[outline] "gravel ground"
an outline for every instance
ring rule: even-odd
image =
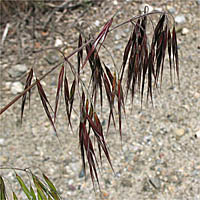
[[[200,22],[199,1],[174,0],[176,1],[145,1],[155,9],[168,9],[176,17],[184,16],[181,22],[177,21],[177,31],[180,65],[180,89],[177,84],[171,84],[168,69],[165,69],[162,86],[162,90],[154,95],[154,107],[145,104],[141,110],[139,95],[135,97],[133,108],[128,100],[126,108],[127,114],[122,125],[123,137],[122,146],[118,131],[112,126],[106,140],[109,148],[115,175],[106,160],[100,170],[100,184],[102,192],[100,193],[98,189],[94,189],[88,172],[85,179],[82,175],[81,159],[79,149],[77,129],[72,133],[68,127],[64,115],[64,104],[62,100],[58,115],[57,127],[61,144],[57,140],[46,117],[35,89],[33,91],[30,110],[26,109],[23,123],[20,127],[20,101],[13,106],[0,116],[0,166],[23,168],[30,167],[34,173],[41,174],[40,170],[46,173],[49,178],[53,181],[61,194],[62,198],[66,200],[89,199],[127,200],[132,199],[200,199],[200,77]],[[70,14],[66,13],[65,17],[54,27],[56,31],[52,31],[48,37],[35,43],[35,47],[48,47],[60,42],[66,42],[66,51],[68,55],[75,47],[78,35],[76,31],[77,27],[87,33],[91,31],[96,34],[109,17],[122,7],[121,11],[116,18],[116,24],[138,14],[138,10],[144,1],[116,1],[104,1],[100,7],[94,7],[84,13],[84,17],[80,16],[83,10],[75,10]],[[14,96],[10,86],[18,80],[23,84],[23,79],[11,78],[8,71],[18,63],[25,63],[27,67],[34,65],[36,72],[40,76],[53,66],[49,64],[60,59],[55,52],[48,52],[32,55],[27,58],[26,54],[30,49],[33,43],[24,29],[23,51],[21,61],[19,61],[19,48],[16,33],[6,41],[0,63],[1,75],[0,79],[1,95],[0,106],[6,105]],[[115,62],[120,64],[123,50],[128,38],[128,25],[109,36],[106,42],[108,50],[114,55]],[[42,81],[52,105],[54,105],[56,89],[56,82],[58,70]],[[10,170],[0,169],[0,173],[6,180],[8,190],[15,190],[19,195],[18,186],[14,177],[14,171]],[[101,115],[106,127],[108,112],[106,103]],[[101,55],[107,64],[111,64],[106,51]],[[74,113],[72,119],[74,127],[78,127],[78,118]],[[18,172],[22,177],[26,178],[24,173]],[[56,13],[57,19],[62,14]],[[20,193],[22,199],[27,199]],[[74,63],[76,58],[71,58]],[[12,20],[10,24],[16,24]],[[76,29],[72,25],[76,23]],[[74,104],[78,107],[78,102]]]

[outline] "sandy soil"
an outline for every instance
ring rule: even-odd
[[[145,1],[152,6],[165,10],[171,7],[175,9],[174,16],[185,15],[185,23],[177,24],[180,65],[180,89],[177,84],[171,85],[167,61],[162,84],[162,90],[154,95],[154,107],[145,104],[141,110],[140,97],[136,96],[132,107],[128,100],[126,105],[127,115],[122,124],[123,136],[122,147],[118,131],[112,125],[109,134],[106,138],[115,172],[114,174],[106,160],[100,170],[100,182],[102,193],[97,188],[95,192],[88,171],[85,179],[82,175],[81,157],[78,141],[78,126],[79,120],[77,115],[73,112],[72,117],[74,129],[73,134],[68,127],[64,109],[64,100],[61,101],[57,118],[57,128],[61,144],[60,145],[43,110],[36,88],[33,89],[30,109],[26,106],[24,116],[23,125],[20,126],[20,100],[0,116],[0,166],[22,168],[30,167],[32,171],[40,176],[42,170],[54,182],[60,193],[62,198],[66,200],[89,199],[127,200],[132,199],[200,199],[200,77],[200,15],[198,1],[174,0],[176,1]],[[43,51],[39,53],[32,53],[33,49],[38,50],[53,46],[60,41],[66,46],[65,53],[69,54],[77,46],[78,30],[81,30],[85,35],[98,33],[104,23],[120,8],[120,12],[113,23],[117,24],[139,13],[138,9],[144,1],[106,1],[99,6],[80,8],[64,14],[60,12],[55,13],[47,33],[41,31],[41,24],[48,18],[45,16],[36,18],[36,39],[32,39],[31,31],[33,27],[22,20],[17,22],[13,19],[8,20],[12,27],[4,44],[3,51],[1,55],[0,76],[1,99],[0,104],[1,108],[9,102],[15,95],[11,94],[10,85],[18,80],[24,83],[26,77],[10,78],[8,71],[17,64],[25,63],[29,69],[32,65],[37,76],[41,76],[56,63],[50,64],[49,58],[53,54],[53,63],[63,58],[55,51]],[[129,36],[130,27],[126,25],[111,33],[105,43],[108,49],[113,56],[118,68],[121,64],[123,51]],[[5,178],[9,195],[12,190],[17,192],[21,199],[26,199],[15,180],[14,171],[9,169],[0,169],[0,174]],[[56,87],[59,70],[57,70],[42,82],[51,104],[54,105],[55,101]],[[112,61],[107,50],[102,50],[101,55],[104,62],[112,67]],[[108,118],[108,106],[105,102],[101,116],[105,123],[105,131]],[[18,172],[23,178],[27,179],[26,173]],[[185,34],[181,33],[184,27],[189,31]],[[78,112],[78,101],[75,101],[75,106]],[[75,64],[76,56],[70,60]],[[83,76],[87,81],[87,71]]]

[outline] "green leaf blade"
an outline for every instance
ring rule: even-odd
[[[32,200],[30,196],[31,195],[30,191],[29,191],[21,177],[17,174],[16,173],[16,177],[21,187],[21,188],[24,192],[29,200]]]

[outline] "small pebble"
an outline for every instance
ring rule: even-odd
[[[157,11],[162,12],[162,8],[158,7],[157,7],[153,9],[155,10],[153,11]]]
[[[53,51],[50,51],[45,58],[46,61],[50,64],[54,64],[59,61],[60,58],[57,52]]]
[[[146,135],[148,136],[144,136],[144,140],[146,144],[147,143],[150,144],[152,140],[152,136],[150,135]]]
[[[199,139],[200,139],[200,130],[199,130],[195,133],[195,137]]]
[[[175,14],[176,10],[175,8],[171,6],[167,6],[167,10],[172,14]]]
[[[127,29],[123,29],[123,32],[126,34],[130,32],[130,28],[125,28]]]
[[[116,34],[115,37],[116,40],[118,40],[122,37],[118,34]]]
[[[24,88],[21,82],[17,81],[18,82],[13,82],[11,85],[11,93],[15,95],[22,92],[24,89]]]
[[[68,185],[68,189],[72,191],[75,191],[76,189],[77,188],[73,185]]]
[[[152,177],[154,178],[150,178],[149,181],[152,186],[156,189],[159,189],[161,187],[161,183],[159,178],[157,177]]]
[[[181,128],[178,128],[174,130],[175,135],[179,138],[183,136],[185,134],[185,130]]]
[[[73,172],[76,173],[78,170],[78,163],[77,162],[73,162],[69,164],[70,167]]]
[[[5,88],[6,90],[10,89],[12,82],[5,82]]]
[[[175,22],[178,24],[182,24],[186,22],[185,16],[183,15],[179,15],[175,17]]]
[[[28,69],[25,64],[19,64],[17,65],[16,65],[10,68],[8,72],[11,77],[16,78],[21,76],[26,72],[27,72]]]
[[[7,163],[9,159],[8,157],[2,156],[0,158],[0,163],[3,164]]]
[[[58,37],[55,41],[55,42],[54,46],[57,47],[64,45],[63,44],[62,39],[61,41]]]
[[[106,184],[110,185],[111,183],[110,179],[105,179],[105,184]]]
[[[0,138],[0,145],[4,145],[5,139],[4,138]]]
[[[101,191],[102,200],[103,199],[107,199],[109,195],[106,191]]]
[[[123,44],[121,43],[117,43],[119,44],[115,45],[115,50],[122,50],[123,46]]]
[[[200,92],[195,92],[194,97],[194,98],[199,99],[200,97]]]
[[[118,1],[116,0],[114,0],[113,3],[113,5],[118,5]]]
[[[131,180],[127,178],[123,178],[121,182],[121,185],[124,187],[132,187],[132,185]]]
[[[72,185],[74,182],[73,178],[72,180],[71,178],[68,182],[69,185]]]
[[[179,179],[178,176],[174,175],[173,174],[170,178],[170,182],[174,183],[178,183]]]
[[[82,168],[79,174],[79,178],[83,178],[85,175],[84,169]]]
[[[185,28],[183,28],[181,32],[182,35],[187,35],[185,34],[189,33],[189,29]]]
[[[100,22],[101,21],[97,20],[94,22],[95,26],[98,26],[96,27],[100,26]]]
[[[170,193],[174,193],[175,189],[176,188],[172,185],[168,185],[167,187]]]

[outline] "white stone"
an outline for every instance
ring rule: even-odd
[[[200,92],[195,92],[194,97],[195,98],[197,99],[200,98]]]
[[[55,47],[58,47],[63,45],[63,43],[61,39],[57,38],[55,41]]]
[[[114,0],[113,3],[113,5],[118,5],[118,1],[116,0]]]
[[[200,139],[200,128],[195,134],[198,139]]]
[[[100,22],[101,21],[97,20],[94,22],[95,26],[98,26],[96,27],[100,26]]]
[[[182,35],[186,35],[189,31],[189,29],[185,28],[183,28],[181,32]]]
[[[11,93],[15,95],[18,93],[21,93],[24,89],[24,88],[21,82],[18,81],[11,84]]]
[[[6,82],[5,85],[5,89],[8,90],[10,89],[12,82]]]
[[[4,145],[5,139],[4,138],[0,138],[0,145]]]
[[[71,178],[68,182],[69,185],[72,185],[74,182],[73,178],[72,180]]]
[[[118,34],[116,34],[115,37],[116,40],[118,40],[122,37]]]
[[[157,7],[153,9],[155,10],[153,11],[157,11],[162,12],[162,8],[158,7]]]
[[[178,25],[179,24],[185,23],[186,20],[184,15],[179,15],[175,17],[175,21]]]
[[[174,133],[175,133],[177,137],[181,137],[185,134],[185,130],[181,128],[176,128],[178,129],[174,129]]]

